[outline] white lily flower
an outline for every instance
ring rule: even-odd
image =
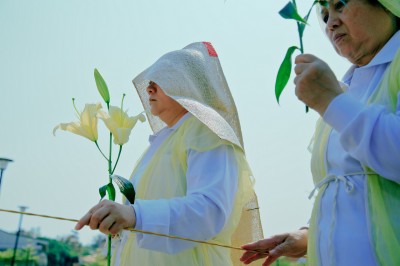
[[[114,143],[118,145],[122,145],[128,142],[131,131],[136,124],[139,119],[142,123],[146,120],[145,116],[141,113],[135,116],[129,117],[127,111],[123,111],[121,108],[114,106],[110,106],[108,114],[104,111],[100,110],[97,115],[101,120],[103,120],[106,126],[114,136]]]
[[[78,135],[82,136],[94,142],[96,142],[98,138],[97,121],[98,123],[97,113],[102,107],[100,103],[95,104],[86,104],[84,110],[80,113],[78,113],[79,117],[79,122],[62,123],[56,126],[53,130],[53,135],[55,135],[56,131],[59,129],[71,132]]]

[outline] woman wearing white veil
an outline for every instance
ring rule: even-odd
[[[253,178],[245,157],[239,117],[216,52],[211,44],[206,42],[197,42],[189,45],[182,49],[165,54],[151,66],[136,77],[133,81],[147,114],[149,122],[154,133],[150,138],[150,145],[137,164],[130,178],[136,190],[137,201],[131,206],[105,201],[97,205],[81,220],[80,225],[89,224],[93,230],[98,228],[104,233],[118,233],[121,229],[133,226],[136,229],[235,246],[262,238],[262,234],[257,201],[253,188]],[[122,231],[121,240],[115,249],[113,260],[115,265],[228,265],[239,264],[238,257],[232,260],[232,251],[226,248],[155,236]]]

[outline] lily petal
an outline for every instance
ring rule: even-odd
[[[132,129],[136,124],[138,120],[142,121],[144,117],[142,113],[136,116],[130,117],[128,116],[127,111],[123,111],[121,108],[114,106],[110,106],[108,113],[101,111],[98,112],[97,117],[104,121],[106,126],[114,136],[114,143],[118,145],[122,145],[128,142],[130,133]]]
[[[79,115],[80,122],[61,123],[53,129],[53,135],[55,135],[56,131],[59,129],[73,133],[84,137],[92,141],[97,141],[98,137],[97,122],[98,121],[97,117],[97,113],[101,108],[101,103],[95,104],[86,104],[84,109]]]

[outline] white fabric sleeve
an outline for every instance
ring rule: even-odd
[[[334,99],[328,107],[324,115],[323,119],[335,129],[339,132],[341,145],[348,153],[364,165],[369,167],[382,176],[400,184],[400,100],[400,93],[398,96],[398,103],[396,109],[396,113],[392,113],[387,110],[381,105],[373,104],[365,106],[350,95],[343,93]]]
[[[230,215],[232,211],[238,184],[238,171],[234,151],[232,147],[226,145],[222,145],[217,148],[206,152],[198,152],[190,150],[188,154],[188,168],[186,176],[187,182],[187,195],[179,198],[154,200],[137,200],[134,205],[135,211],[138,218],[136,225],[136,229],[149,231],[206,241],[212,238],[220,232]],[[198,245],[197,243],[143,234],[137,234],[138,247],[173,254]]]

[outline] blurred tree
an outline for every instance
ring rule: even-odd
[[[48,260],[48,266],[56,266],[60,265],[67,266],[71,266],[75,263],[79,262],[79,256],[81,256],[84,250],[84,249],[77,236],[73,234],[68,236],[57,239],[41,238],[39,239],[47,240],[49,243],[47,254]]]

